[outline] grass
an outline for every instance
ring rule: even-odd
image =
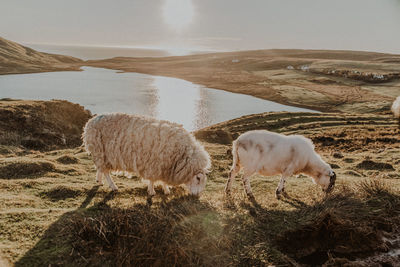
[[[80,148],[45,151],[24,150],[5,146],[0,157],[1,166],[12,166],[18,162],[33,163],[48,162],[53,167],[41,173],[31,172],[0,178],[0,249],[3,259],[18,266],[68,265],[137,266],[225,266],[308,265],[328,263],[333,264],[382,262],[379,257],[397,248],[386,239],[394,240],[399,235],[400,179],[398,166],[400,147],[397,135],[397,123],[384,116],[375,116],[373,120],[362,114],[356,119],[346,119],[352,123],[350,128],[343,114],[267,114],[244,117],[207,129],[208,133],[219,130],[213,139],[205,135],[208,141],[203,143],[212,157],[213,165],[205,191],[199,199],[188,197],[183,188],[173,188],[171,196],[164,196],[160,187],[156,188],[157,195],[151,201],[147,198],[146,185],[138,178],[115,177],[114,180],[120,189],[115,195],[106,187],[95,186],[95,171],[91,158]],[[249,201],[245,196],[239,176],[235,181],[231,198],[225,197],[223,190],[231,162],[230,145],[224,144],[225,140],[249,129],[272,127],[280,132],[304,134],[314,140],[318,152],[330,163],[337,165],[338,180],[334,193],[326,199],[320,189],[304,176],[289,179],[286,188],[288,196],[279,201],[274,196],[279,177],[254,176],[251,180],[256,202]],[[357,165],[367,160],[376,163],[390,164],[394,169],[366,169]],[[300,127],[311,118],[314,123],[320,123],[320,127]],[[325,116],[329,122],[336,115],[336,124],[325,124]],[[393,256],[389,261],[396,266]],[[334,156],[334,152],[340,152],[340,157]],[[20,165],[20,169],[26,170],[25,165]]]

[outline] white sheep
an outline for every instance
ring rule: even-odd
[[[320,185],[324,191],[328,193],[333,190],[336,178],[336,175],[329,164],[325,163],[315,151],[311,140],[299,135],[293,135],[287,136],[263,130],[256,130],[247,132],[239,136],[233,143],[232,151],[233,159],[233,164],[231,168],[225,190],[228,195],[231,189],[232,183],[234,178],[243,166],[244,172],[242,179],[246,194],[250,198],[254,198],[251,188],[249,178],[256,173],[267,176],[281,174],[282,176],[276,191],[276,197],[280,200],[280,195],[284,190],[284,186],[286,178],[294,174],[303,173],[312,177],[314,182]]]
[[[148,192],[150,196],[154,195],[154,181],[161,181],[164,193],[169,194],[168,184],[174,186],[185,184],[192,195],[197,195],[204,189],[207,179],[206,174],[210,166],[210,159],[208,154],[195,138],[178,124],[143,116],[118,113],[95,116],[88,121],[84,129],[83,140],[86,149],[92,156],[97,170],[96,181],[102,184],[102,175],[106,178],[112,190],[118,190],[110,176],[111,171],[121,171],[125,173],[134,173],[149,181]]]
[[[395,117],[400,119],[400,96],[398,96],[395,100],[392,105],[391,110],[393,113]]]

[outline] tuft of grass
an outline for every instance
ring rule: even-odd
[[[73,243],[74,253],[87,260],[90,266],[100,264],[122,266],[148,266],[152,265],[163,266],[210,266],[216,264],[227,264],[227,244],[222,237],[222,228],[219,216],[213,208],[193,198],[183,197],[163,203],[156,209],[142,203],[128,209],[112,208],[103,205],[91,215],[78,216],[70,220],[68,229],[73,237]]]
[[[23,178],[31,176],[37,176],[42,175],[48,172],[51,172],[57,170],[54,164],[48,161],[17,161],[15,162],[6,162],[0,165],[0,179],[8,179]]]
[[[57,162],[64,164],[75,164],[79,163],[79,161],[76,157],[69,155],[63,155],[55,160],[57,160]]]
[[[48,198],[53,201],[57,201],[66,199],[70,198],[74,198],[82,194],[81,190],[78,190],[70,188],[63,186],[57,186],[51,189],[40,193],[41,196],[44,197]]]
[[[371,160],[365,160],[355,166],[358,168],[368,170],[372,170],[393,171],[395,170],[391,164],[387,163],[375,162]]]

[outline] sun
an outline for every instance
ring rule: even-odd
[[[176,31],[181,31],[187,27],[192,21],[194,14],[194,9],[193,4],[191,0],[165,0],[163,8],[163,17],[167,25]]]

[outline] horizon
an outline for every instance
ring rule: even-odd
[[[308,0],[297,2],[287,1],[263,1],[259,0],[246,3],[237,0],[233,1],[159,0],[149,2],[142,0],[134,1],[122,1],[116,4],[105,1],[89,1],[82,3],[76,0],[61,4],[48,0],[41,0],[34,3],[28,1],[23,5],[10,0],[5,0],[0,11],[0,33],[4,38],[20,43],[26,44],[71,46],[108,47],[143,49],[205,51],[220,52],[273,49],[339,50],[376,52],[400,54],[400,37],[397,30],[400,25],[400,0],[386,0],[378,2],[371,0],[354,0],[350,1],[340,0],[335,2]]]

